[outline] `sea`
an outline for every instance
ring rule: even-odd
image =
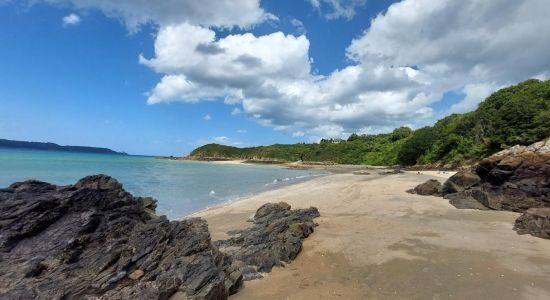
[[[109,154],[0,148],[0,188],[4,188],[15,182],[34,179],[60,185],[73,184],[85,176],[97,174],[105,174],[113,177],[123,184],[124,188],[135,196],[150,196],[158,200],[157,214],[166,216],[170,219],[179,219],[210,207],[220,205],[261,192],[310,179],[326,173],[308,170],[291,170],[276,166],[225,164],[191,161],[164,160],[153,157]]]

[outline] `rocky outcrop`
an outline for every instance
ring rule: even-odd
[[[458,208],[505,210],[523,212],[530,208],[550,207],[550,139],[527,146],[515,146],[511,148],[497,153],[481,161],[469,171],[461,171],[450,177],[442,186],[441,193],[453,205]],[[408,191],[422,195],[435,195],[435,181],[428,181]]]
[[[81,179],[77,184],[68,186],[57,186],[37,181],[28,181],[14,184],[0,192],[0,299],[78,299],[94,297],[108,299],[167,299],[174,295],[195,299],[223,299],[238,290],[242,283],[242,276],[238,266],[228,255],[221,252],[211,243],[207,225],[204,220],[197,218],[171,222],[164,217],[154,217],[155,201],[151,198],[134,197],[125,191],[115,179],[107,176],[92,176]]]
[[[516,220],[514,228],[519,234],[530,234],[537,237],[548,239],[550,239],[550,208],[530,208],[521,216]]]
[[[422,195],[426,196],[427,195],[432,195],[436,196],[441,194],[441,188],[442,188],[441,184],[438,180],[432,179],[429,180],[419,185],[418,185],[413,189],[408,190],[407,192],[414,194]]]
[[[473,194],[476,199],[489,208],[499,210],[507,210],[521,212],[533,207],[550,207],[550,139],[548,139],[528,146],[515,146],[507,150],[502,151],[488,158],[483,160],[476,166],[474,171],[482,180],[479,190]]]
[[[244,273],[246,279],[259,278],[261,272],[269,272],[272,268],[294,259],[301,249],[303,239],[311,233],[316,225],[312,220],[320,215],[316,208],[293,210],[285,203],[263,205],[256,213],[251,227],[234,233],[232,239],[212,243],[206,222],[199,218],[171,221],[155,215],[156,201],[149,197],[135,197],[125,191],[119,181],[104,175],[85,177],[74,185],[58,186],[38,181],[16,183],[5,189],[0,189],[0,299],[225,299],[242,287]],[[220,251],[216,244],[220,245],[224,251]]]
[[[231,232],[232,237],[227,240],[217,241],[216,245],[224,252],[229,254],[241,268],[245,281],[262,277],[261,273],[270,271],[275,266],[280,266],[296,258],[302,247],[302,241],[312,233],[316,225],[312,220],[320,215],[318,210],[314,208],[292,210],[287,203],[282,202],[274,204],[269,203],[262,206],[255,213],[252,226],[243,230]]]

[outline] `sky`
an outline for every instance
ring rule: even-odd
[[[258,0],[0,0],[0,138],[104,147],[133,154],[154,155],[183,155],[204,144],[213,142],[240,147],[278,143],[316,142],[321,138],[345,138],[352,133],[371,134],[389,132],[400,125],[417,128],[432,124],[445,115],[473,111],[486,96],[500,88],[531,78],[548,79],[550,75],[550,0],[532,0]]]

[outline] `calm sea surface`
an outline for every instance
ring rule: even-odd
[[[319,176],[321,173],[311,171],[291,170],[268,166],[223,165],[203,162],[159,160],[151,157],[48,151],[43,151],[20,149],[0,149],[0,188],[7,187],[13,182],[36,179],[60,185],[73,184],[81,178],[92,174],[106,174],[114,177],[122,183],[127,191],[137,196],[152,196],[158,200],[157,214],[165,214],[173,220],[206,208],[279,186],[304,180],[313,176]]]

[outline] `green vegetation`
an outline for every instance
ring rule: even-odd
[[[522,83],[497,91],[480,104],[476,111],[464,114],[453,114],[442,119],[432,126],[421,128],[414,131],[406,127],[397,128],[392,133],[372,135],[351,134],[347,140],[323,140],[319,143],[312,144],[276,145],[245,148],[239,148],[214,144],[205,145],[191,152],[191,156],[200,157],[217,157],[247,159],[272,159],[290,161],[304,161],[333,162],[345,164],[394,165],[408,165],[440,163],[458,165],[480,159],[501,150],[517,144],[527,145],[550,136],[550,81],[529,80]]]

